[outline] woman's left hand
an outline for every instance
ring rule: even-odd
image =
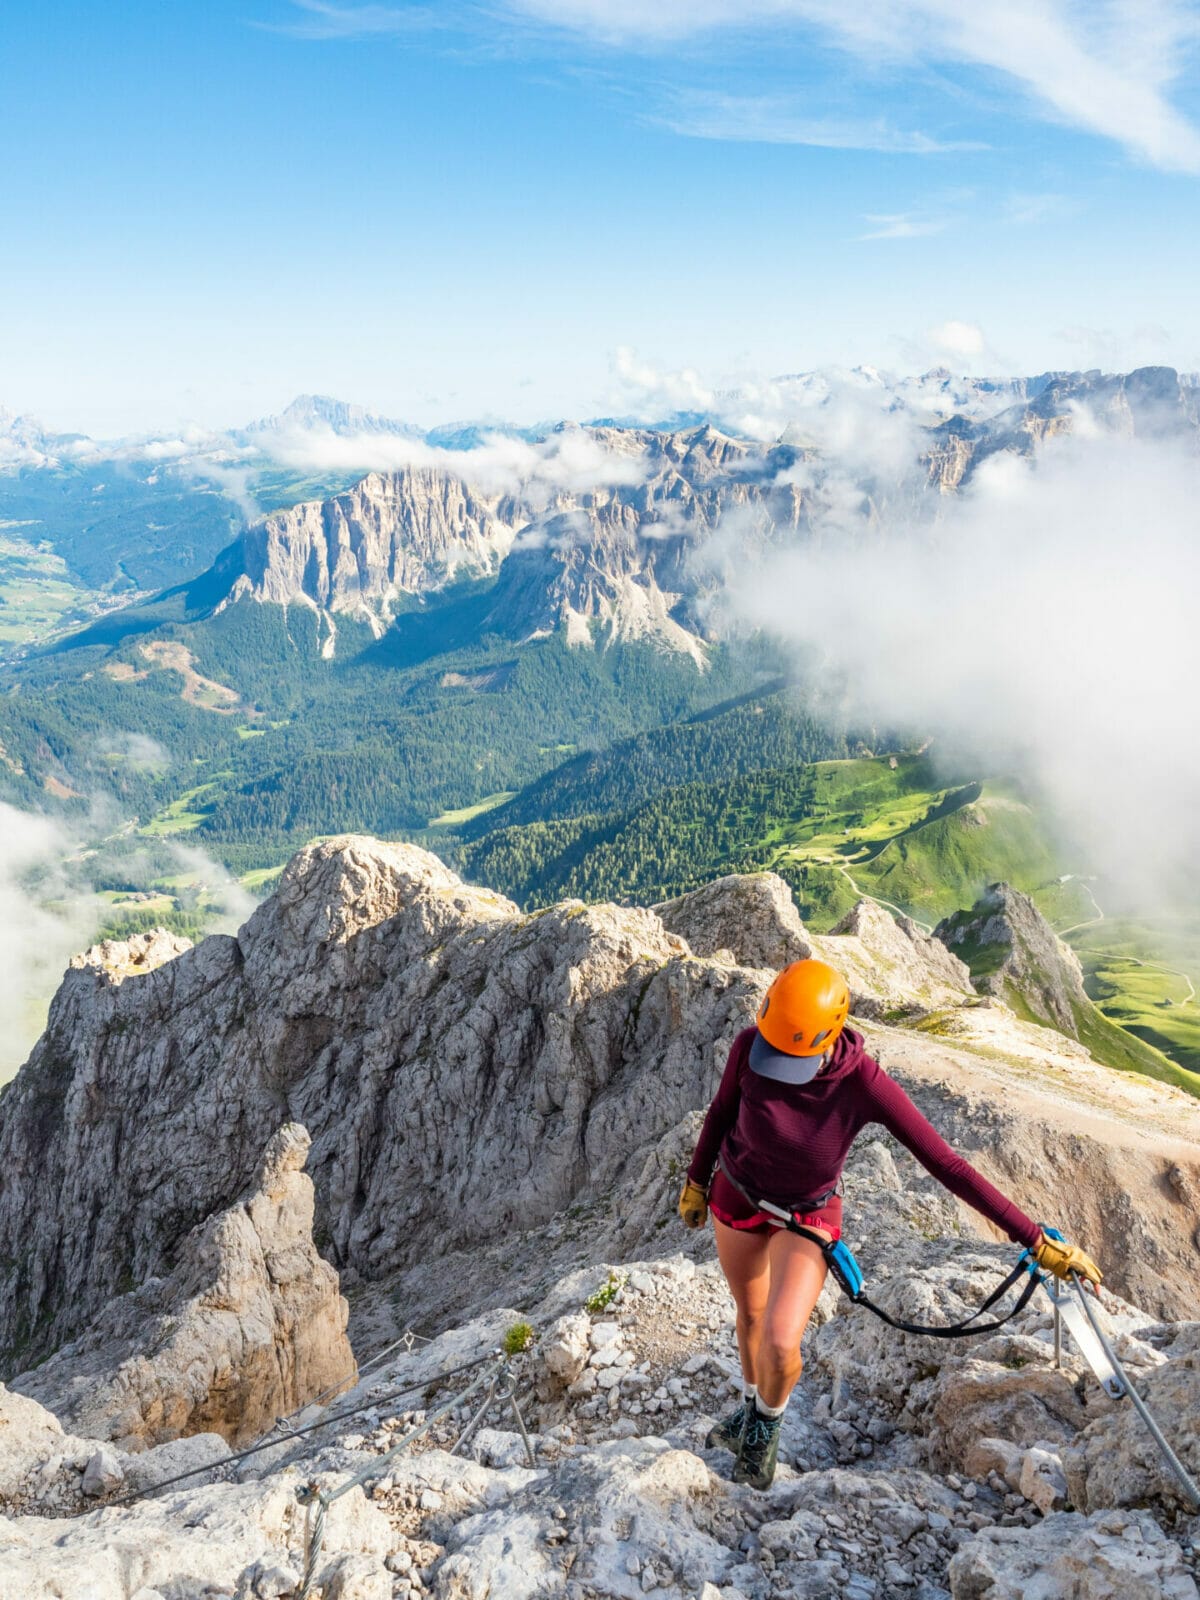
[[[1102,1280],[1102,1273],[1090,1256],[1080,1248],[1063,1241],[1053,1240],[1043,1233],[1040,1241],[1034,1248],[1033,1254],[1039,1265],[1059,1278],[1066,1279],[1074,1272],[1098,1285]]]

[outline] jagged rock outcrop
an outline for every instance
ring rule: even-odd
[[[285,1120],[301,1119],[311,1132],[319,1237],[336,1264],[370,1277],[477,1239],[479,1194],[488,1193],[488,1227],[535,1226],[578,1197],[604,1193],[645,1147],[710,1094],[733,1036],[753,1012],[762,984],[742,969],[697,961],[651,912],[569,904],[527,918],[499,897],[466,886],[424,850],[344,839],[310,847],[291,862],[276,893],[233,939],[214,936],[133,984],[90,970],[68,972],[35,1055],[0,1098],[0,1340],[9,1373],[52,1351],[130,1284],[163,1275],[178,1239],[247,1187],[265,1144]]]
[[[950,1561],[949,1574],[952,1600],[1031,1600],[1032,1596],[1068,1597],[1072,1600],[1195,1600],[1199,1591],[1178,1544],[1171,1540],[1147,1513],[1106,1512],[1088,1519],[1076,1514],[1059,1515],[1031,1529],[995,1528],[979,1534]]]
[[[107,1600],[243,1595],[285,1597],[295,1594],[303,1565],[304,1513],[296,1501],[294,1481],[276,1476],[263,1483],[227,1484],[189,1489],[185,1496],[142,1499],[119,1513],[103,1510],[69,1519],[34,1516],[0,1520],[0,1564],[5,1600]],[[340,1590],[344,1600],[392,1593],[385,1560],[398,1541],[385,1516],[357,1488],[330,1507],[319,1577],[330,1585],[323,1593],[334,1597],[333,1575],[348,1558],[357,1562],[361,1587]]]
[[[1074,952],[1061,941],[1029,897],[1004,883],[991,885],[970,911],[959,912],[939,923],[934,936],[964,959],[972,974],[978,991],[999,997],[1019,1012],[1075,1038],[1080,1030],[1079,1012],[1090,1005],[1084,989],[1082,969]]]
[[[1200,414],[1195,381],[1168,367],[1143,367],[1124,374],[1096,371],[1047,373],[1030,381],[1017,402],[985,416],[980,408],[968,406],[930,430],[930,442],[924,456],[930,483],[946,493],[965,485],[980,464],[998,453],[1029,455],[1045,439],[1073,432],[1083,416],[1092,424],[1123,437],[1157,438],[1186,435],[1196,429]]]
[[[529,917],[498,896],[467,886],[424,850],[350,838],[305,849],[236,939],[215,936],[132,982],[89,967],[68,972],[34,1056],[0,1098],[0,1341],[6,1374],[26,1369],[81,1332],[116,1295],[170,1272],[173,1252],[190,1229],[233,1203],[253,1180],[266,1142],[292,1118],[310,1128],[319,1248],[350,1281],[405,1271],[419,1278],[428,1260],[480,1248],[478,1196],[487,1193],[489,1230],[530,1232],[573,1203],[594,1204],[621,1187],[627,1200],[604,1236],[630,1252],[654,1233],[666,1171],[688,1157],[693,1119],[717,1081],[732,1037],[753,1016],[769,972],[697,955],[652,912],[569,903]],[[1004,1075],[965,1050],[894,1030],[879,1039],[885,1067],[902,1064],[909,1086],[926,1062],[945,1063],[942,1087],[916,1090],[923,1106],[992,1178],[1107,1252],[1117,1282],[1158,1313],[1178,1308],[1194,1273],[1191,1239],[1200,1221],[1175,1192],[1159,1199],[1160,1166],[1147,1107],[1178,1137],[1168,1159],[1200,1187],[1200,1165],[1185,1133],[1192,1105],[1174,1091],[1113,1076],[1081,1058],[1076,1069],[1090,1109],[1098,1092],[1137,1100],[1123,1128],[1023,1107]],[[466,1304],[472,1279],[437,1270],[422,1279],[425,1304],[445,1315]],[[751,927],[762,927],[763,884],[736,878],[725,884],[731,926],[743,894]],[[764,895],[793,937],[796,925],[768,882]],[[900,933],[913,950],[915,983],[928,982],[919,943]],[[1003,1058],[1004,1034],[989,1036],[987,1063]],[[1060,1182],[1082,1160],[1088,1184]],[[824,940],[830,960],[843,960],[837,938]]]
[[[281,1416],[292,1414],[318,1395],[351,1383],[356,1367],[346,1332],[348,1308],[338,1291],[337,1275],[312,1244],[313,1188],[302,1168],[311,1142],[303,1127],[288,1123],[272,1137],[252,1189],[236,1206],[211,1216],[180,1242],[172,1272],[108,1303],[82,1338],[65,1346],[40,1367],[13,1380],[11,1388],[40,1402],[71,1428],[89,1438],[110,1440],[126,1451],[144,1449],[189,1434],[213,1432],[238,1446],[260,1436]]]
[[[505,496],[478,491],[453,475],[437,469],[413,467],[392,473],[370,473],[344,494],[277,512],[248,528],[240,541],[241,572],[230,591],[229,601],[245,596],[273,603],[306,602],[324,611],[354,614],[371,621],[386,620],[402,596],[423,594],[456,578],[487,575],[497,570],[527,514]]]
[[[685,895],[653,907],[665,927],[685,939],[695,955],[713,957],[724,951],[737,964],[776,971],[793,961],[808,958],[812,953],[812,943],[798,915],[789,887],[776,873],[728,875]]]
[[[730,515],[738,519],[741,541],[760,545],[794,535],[807,519],[807,495],[760,446],[705,425],[677,432],[561,424],[543,443],[544,461],[528,457],[528,476],[483,467],[476,482],[441,464],[370,473],[346,493],[272,514],[251,527],[216,561],[204,587],[224,593],[217,610],[241,598],[314,607],[324,618],[323,650],[336,653],[336,616],[352,615],[382,633],[406,597],[426,598],[455,579],[500,575],[480,627],[521,639],[560,628],[571,644],[647,639],[705,663],[706,599],[719,588],[719,559],[695,565],[690,557]]]
[[[124,978],[144,975],[192,948],[192,941],[161,928],[136,935],[127,940],[106,940],[71,958],[69,965],[72,970],[93,970],[104,973],[112,984],[119,984]]]
[[[894,1015],[963,1004],[974,992],[969,970],[939,939],[932,937],[906,916],[893,917],[880,903],[862,898],[836,926],[831,937],[813,939],[814,952],[838,966],[851,986],[853,1014],[883,1020]]]
[[[693,1109],[589,1201],[524,1230],[483,1230],[457,1254],[437,1249],[396,1277],[360,1286],[360,1318],[427,1308],[433,1278],[480,1311],[434,1340],[401,1349],[339,1403],[356,1409],[316,1435],[279,1434],[266,1453],[239,1467],[222,1466],[220,1449],[203,1457],[217,1476],[249,1471],[262,1482],[187,1483],[156,1500],[103,1504],[133,1486],[163,1481],[169,1450],[210,1448],[205,1436],[106,1462],[19,1395],[27,1451],[13,1507],[28,1514],[0,1518],[0,1567],[19,1600],[76,1600],[69,1582],[86,1566],[98,1600],[130,1600],[132,1582],[181,1596],[199,1588],[281,1599],[296,1589],[304,1527],[294,1488],[315,1476],[332,1487],[365,1470],[371,1487],[337,1503],[317,1573],[330,1595],[538,1600],[553,1594],[662,1595],[665,1600],[765,1600],[777,1590],[813,1599],[878,1600],[900,1594],[970,1600],[1062,1593],[1093,1600],[1156,1594],[1194,1600],[1191,1548],[1170,1494],[1139,1478],[1136,1511],[1063,1512],[1060,1465],[1128,1413],[1106,1401],[1067,1341],[1064,1370],[1055,1370],[1048,1300],[1041,1296],[1004,1332],[960,1347],[890,1331],[825,1285],[806,1346],[806,1375],[786,1414],[779,1476],[763,1496],[728,1483],[729,1456],[703,1444],[713,1418],[727,1410],[737,1366],[730,1301],[712,1254],[712,1235],[679,1230],[668,1151],[687,1149],[699,1113]],[[1014,1258],[1012,1247],[963,1237],[957,1204],[896,1146],[867,1138],[855,1146],[845,1179],[849,1234],[879,1301],[905,1315],[948,1321],[975,1307]],[[413,1450],[385,1463],[383,1455],[456,1386],[427,1387],[435,1375],[492,1351],[519,1316],[539,1337],[513,1365],[536,1457],[531,1470],[505,1401],[495,1407],[465,1460],[448,1453],[471,1406],[444,1420]],[[1105,1314],[1138,1379],[1181,1369],[1159,1403],[1193,1409],[1195,1324],[1163,1327],[1105,1294]],[[462,885],[427,865],[417,892],[377,878],[358,841],[329,857],[376,908],[401,901],[435,941],[453,932]],[[293,882],[288,907],[294,928],[359,937],[356,906],[325,879],[314,901]],[[747,971],[694,957],[648,913],[638,937],[653,938],[711,979]],[[658,1257],[608,1254],[636,1215],[637,1235]],[[80,1517],[82,1482],[92,1467],[102,1509]],[[1093,1465],[1090,1508],[1102,1506],[1110,1480]],[[315,973],[350,958],[336,945],[314,964]],[[1164,1414],[1163,1421],[1189,1452],[1187,1429]],[[371,1343],[391,1343],[395,1333],[376,1321]],[[7,1411],[0,1391],[0,1452]],[[881,1042],[907,1037],[877,1028]]]

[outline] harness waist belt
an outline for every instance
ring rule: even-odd
[[[778,1217],[785,1225],[794,1219],[797,1213],[804,1214],[817,1211],[840,1194],[840,1184],[836,1184],[820,1196],[794,1203],[786,1208],[765,1200],[754,1197],[730,1172],[727,1166],[718,1160],[718,1170],[747,1203],[757,1210],[774,1217]]]

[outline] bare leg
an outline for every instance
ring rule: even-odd
[[[767,1268],[769,1288],[767,1302],[757,1326],[754,1351],[755,1377],[762,1403],[773,1408],[784,1404],[802,1371],[801,1341],[826,1277],[826,1264],[819,1248],[814,1242],[779,1228],[767,1240]]]
[[[713,1221],[719,1260],[736,1305],[736,1334],[744,1379],[749,1384],[757,1383],[757,1354],[770,1292],[770,1238],[765,1234],[730,1228],[714,1217]]]

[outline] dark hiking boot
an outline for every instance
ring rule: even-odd
[[[740,1449],[747,1417],[753,1408],[744,1401],[738,1407],[710,1430],[706,1438],[706,1447],[726,1449],[736,1455]]]
[[[746,1423],[742,1438],[740,1451],[732,1475],[733,1482],[745,1483],[758,1491],[770,1487],[775,1474],[782,1420],[782,1415],[773,1418],[764,1416],[754,1407]]]

